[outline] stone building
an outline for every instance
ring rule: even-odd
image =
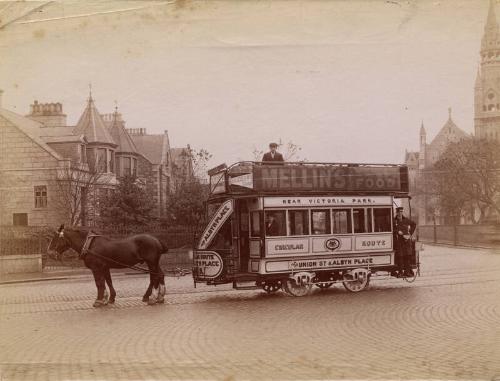
[[[427,144],[427,132],[422,121],[419,136],[419,151],[415,152],[410,151],[406,151],[405,156],[405,162],[408,166],[409,174],[410,192],[412,196],[412,205],[413,213],[417,216],[418,224],[423,225],[433,223],[435,218],[440,222],[444,222],[445,217],[429,213],[429,207],[432,203],[432,197],[426,188],[425,179],[425,173],[435,164],[450,142],[456,142],[470,137],[466,132],[462,130],[454,123],[451,113],[451,108],[448,109],[448,119],[431,142]]]
[[[168,132],[165,130],[163,134],[147,134],[145,128],[134,128],[125,130],[137,148],[142,154],[144,160],[139,160],[139,172],[147,168],[151,173],[151,178],[154,188],[153,198],[158,206],[158,217],[162,217],[165,215],[166,201],[168,195],[174,186],[171,154],[171,150]]]
[[[489,8],[480,48],[480,66],[477,72],[474,88],[474,136],[478,138],[500,140],[500,33],[495,11],[495,2],[490,0]],[[426,189],[425,180],[425,173],[432,169],[433,164],[437,161],[446,148],[448,143],[471,137],[455,125],[451,117],[451,110],[449,110],[449,116],[448,120],[433,140],[428,145],[426,131],[422,123],[420,130],[419,152],[405,152],[405,162],[408,166],[410,175],[410,190],[414,198],[413,204],[418,215],[418,223],[421,225],[437,223],[446,223],[446,216],[442,216],[437,212],[431,213],[432,197]],[[461,223],[471,223],[470,216],[461,217]]]
[[[496,140],[500,139],[500,37],[499,28],[495,12],[495,2],[490,0],[490,5],[480,49],[480,66],[478,69],[474,89],[474,128],[476,137]]]
[[[145,129],[126,129],[124,120],[118,110],[110,114],[99,114],[91,94],[76,126],[68,126],[62,103],[40,103],[36,100],[30,107],[30,114],[23,116],[2,108],[0,91],[0,225],[56,226],[63,222],[72,224],[91,225],[99,220],[99,199],[115,187],[122,176],[133,175],[137,177],[137,181],[150,192],[157,206],[157,216],[162,217],[165,213],[167,197],[175,183],[172,167],[171,150],[167,131],[160,135],[147,135]]]

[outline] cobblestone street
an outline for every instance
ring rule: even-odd
[[[118,294],[116,305],[95,309],[91,307],[96,292],[91,275],[63,280],[0,285],[0,380],[126,379],[215,379],[219,380],[276,379],[500,379],[500,253],[492,250],[466,249],[427,246],[421,254],[421,277],[411,284],[399,279],[375,278],[367,291],[352,295],[339,285],[327,290],[315,289],[311,295],[301,298],[290,297],[281,292],[269,296],[262,291],[235,291],[226,286],[193,288],[191,277],[167,278],[167,301],[165,305],[147,306],[140,301],[147,284],[145,276],[120,275],[113,279]]]

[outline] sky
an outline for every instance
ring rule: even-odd
[[[384,1],[380,0],[294,1],[184,1],[33,2],[0,4],[0,88],[4,90],[2,106],[24,116],[32,102],[61,102],[69,124],[75,124],[83,111],[91,82],[93,98],[100,113],[113,113],[116,102],[128,128],[144,128],[153,135],[167,130],[173,147],[191,146],[196,149],[206,148],[213,156],[209,166],[241,160],[254,160],[253,149],[266,150],[270,141],[292,142],[301,146],[301,157],[310,161],[331,162],[403,163],[405,149],[418,150],[420,124],[424,122],[429,142],[448,120],[448,108],[452,107],[452,117],[457,126],[469,133],[473,133],[473,87],[479,62],[479,50],[489,5],[487,0],[458,0]]]

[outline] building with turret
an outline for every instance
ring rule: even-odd
[[[100,114],[91,93],[76,126],[68,126],[62,103],[40,103],[35,100],[28,115],[23,116],[2,108],[0,91],[0,191],[0,225],[56,226],[62,222],[79,225],[95,225],[99,220],[99,200],[110,192],[124,176],[134,176],[138,184],[146,188],[156,204],[156,216],[163,217],[166,213],[167,196],[177,182],[172,178],[175,174],[172,168],[171,149],[167,131],[160,135],[147,135],[145,129],[126,129],[124,120],[116,107],[114,113]]]

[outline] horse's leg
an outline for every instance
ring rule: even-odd
[[[110,275],[110,270],[109,268],[105,270],[105,279],[109,289],[110,293],[109,302],[110,304],[114,304],[116,295],[116,292],[113,286],[112,282],[111,273]]]
[[[149,299],[148,303],[149,305],[153,305],[157,303],[159,295],[159,291],[160,273],[161,269],[157,263],[148,263],[149,270],[151,274],[151,283],[150,288],[152,284],[152,298]]]
[[[106,304],[104,300],[105,290],[106,292],[105,285],[105,279],[104,274],[102,270],[92,270],[94,277],[97,289],[97,298],[93,305],[95,307],[100,307]]]
[[[144,295],[142,299],[143,302],[148,302],[149,300],[149,298],[152,292],[153,284],[153,275],[150,269],[150,282],[145,294]]]
[[[158,303],[164,303],[164,297],[166,292],[166,288],[165,283],[164,274],[162,271],[160,266],[158,266],[158,268],[159,276],[158,274],[159,288],[157,302]]]

